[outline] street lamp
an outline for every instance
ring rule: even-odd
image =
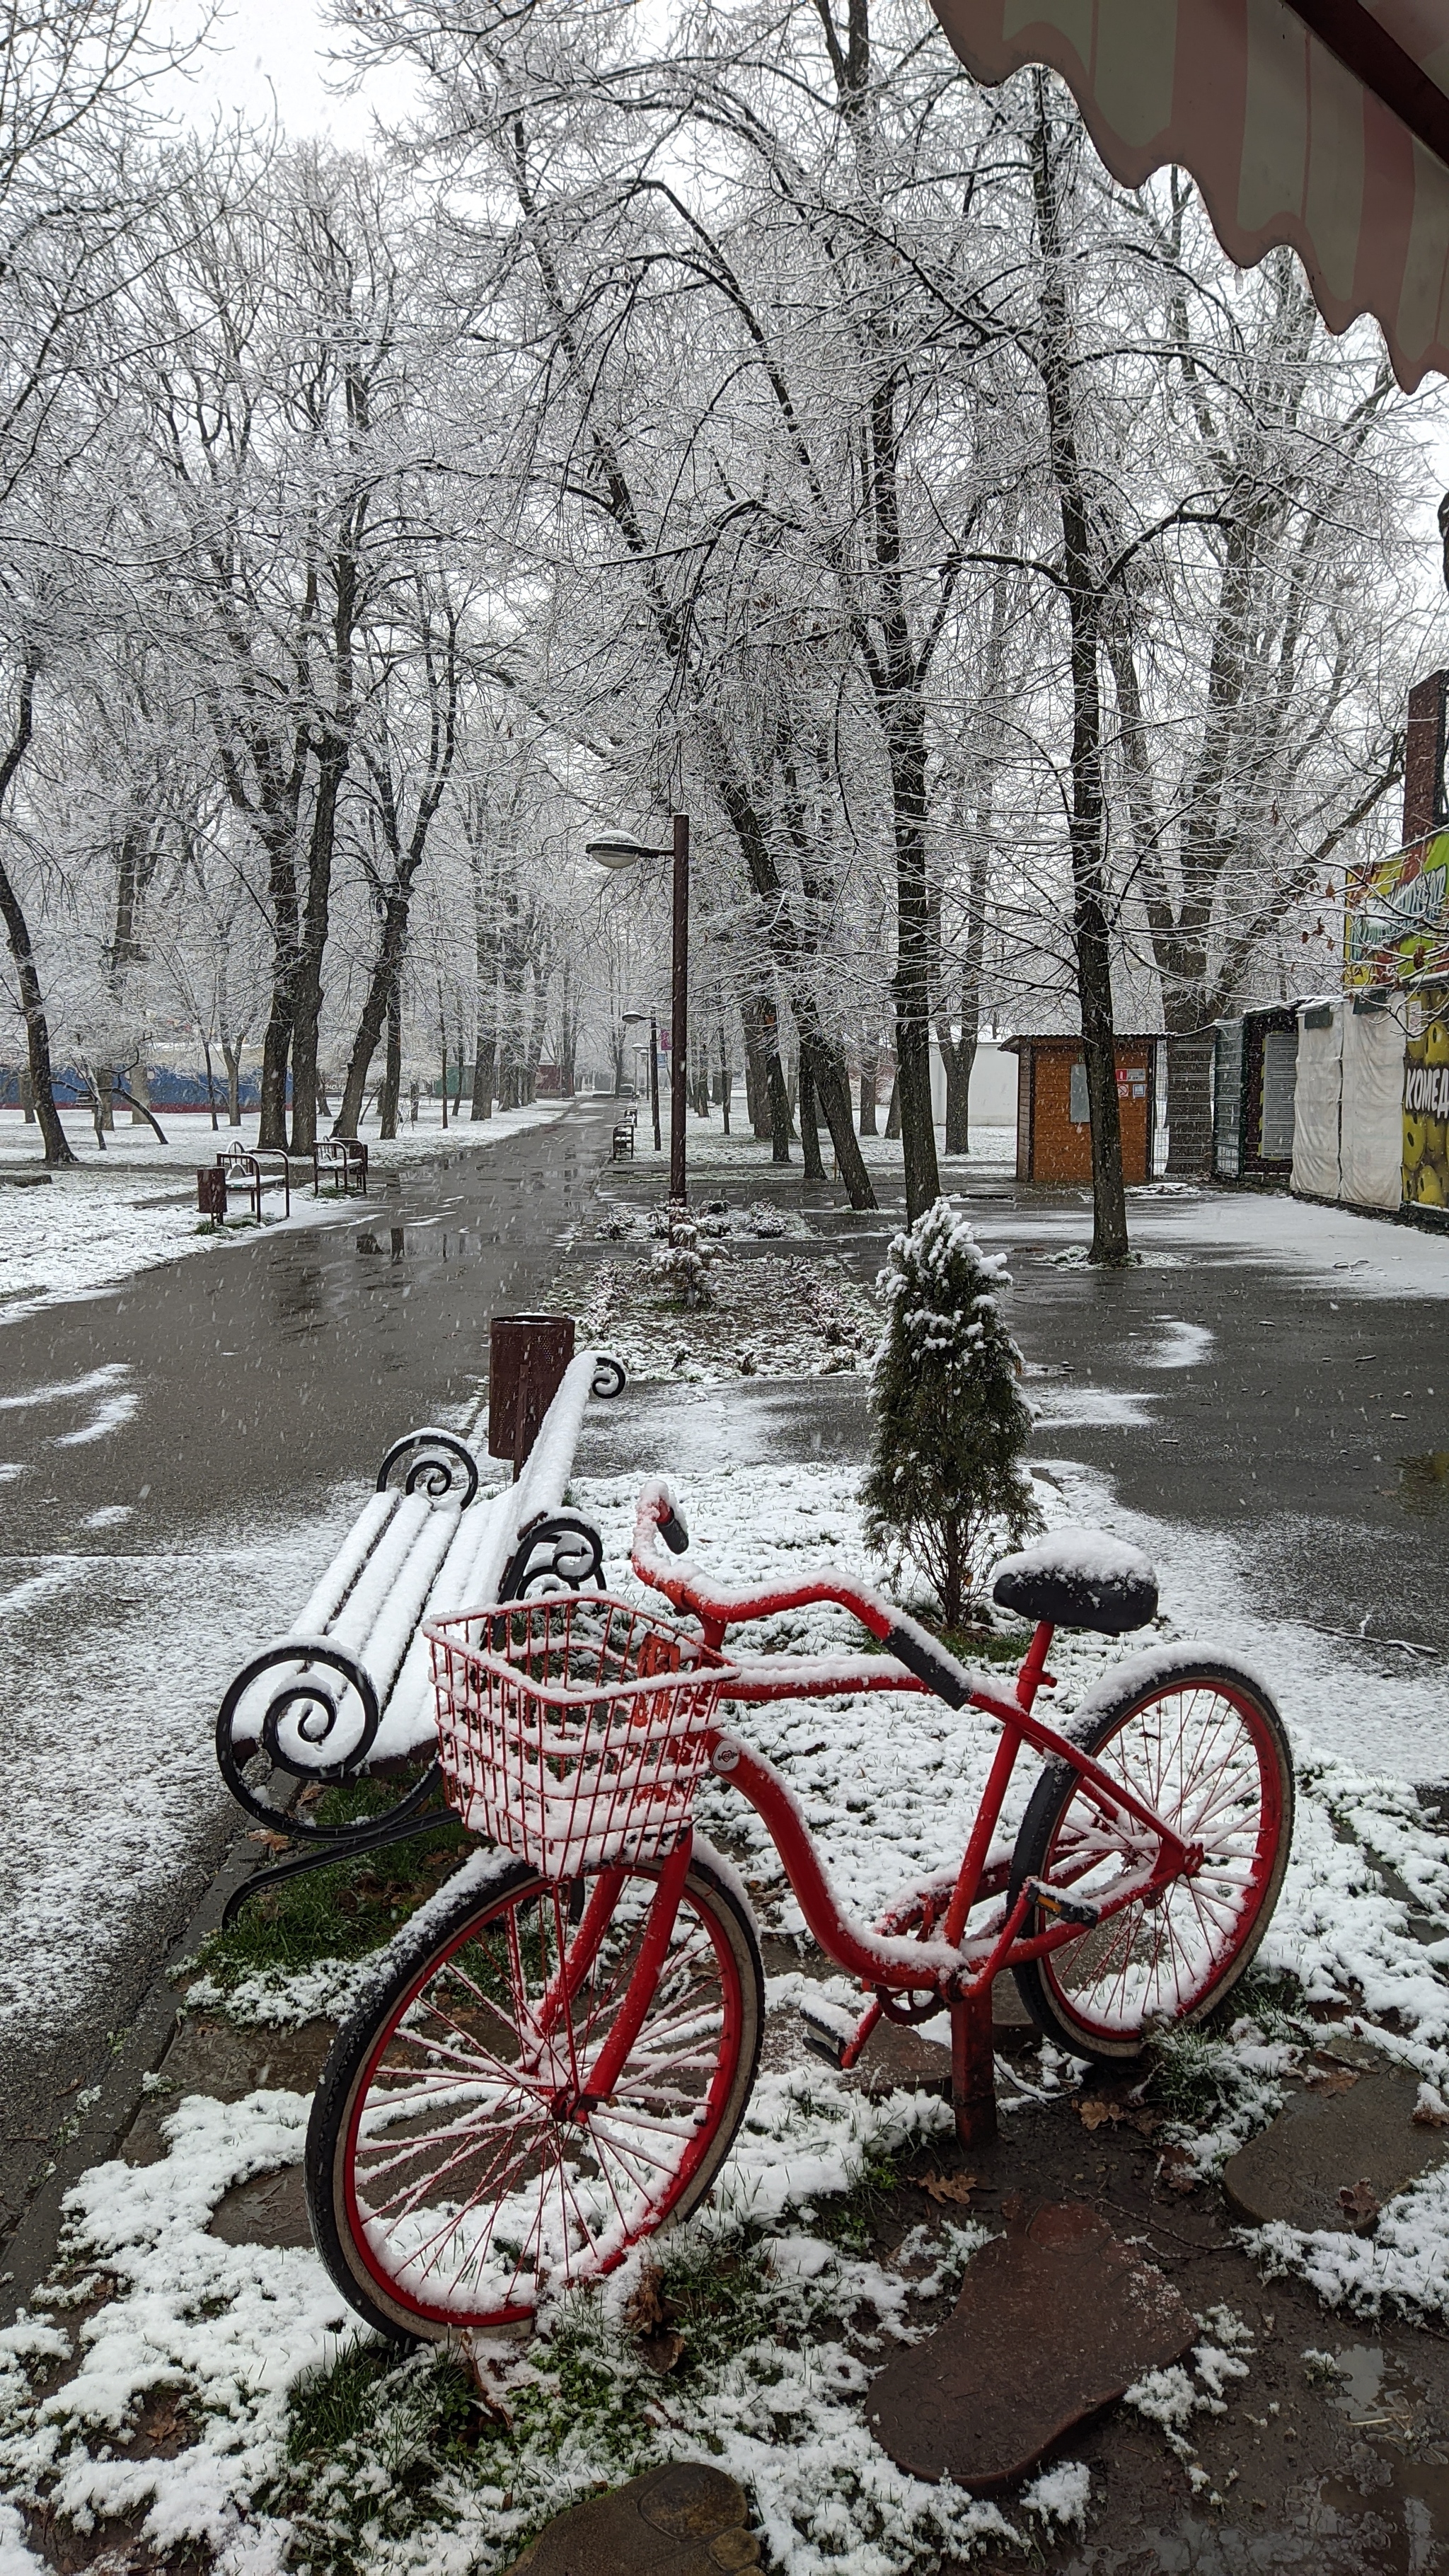
[[[658,1044],[657,1015],[653,1013],[626,1012],[621,1015],[621,1024],[626,1028],[647,1023],[650,1033],[649,1076],[649,1094],[652,1118],[654,1150],[659,1152],[661,1144],[658,1075]]]
[[[645,858],[672,857],[672,946],[670,1110],[670,1200],[682,1204],[686,1201],[686,1112],[689,816],[677,813],[672,819],[672,848],[666,851],[622,833],[604,834],[586,844],[586,854],[607,869],[621,870]],[[651,1057],[651,1095],[656,1104],[655,1143],[659,1145],[657,1110],[657,1049]]]

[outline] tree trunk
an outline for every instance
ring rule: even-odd
[[[929,959],[930,953],[930,907],[925,852],[925,751],[923,725],[918,744],[916,718],[923,713],[917,700],[898,711],[901,724],[909,726],[909,742],[893,746],[892,768],[896,778],[897,903],[896,1040],[899,1129],[903,1145],[907,1219],[912,1224],[940,1195],[931,1088]]]
[[[330,919],[330,889],[334,855],[337,801],[348,756],[348,740],[340,731],[329,731],[320,747],[318,780],[309,843],[307,886],[298,969],[294,985],[292,1045],[292,1151],[310,1157],[317,1139],[319,1029],[323,995],[322,972]]]
[[[384,1076],[380,1100],[380,1141],[396,1140],[399,1111],[402,1058],[402,998],[400,978],[395,976],[387,996],[387,1038]]]
[[[943,1063],[946,1089],[944,1150],[947,1156],[969,1155],[969,1089],[977,1046],[977,1035],[974,1025],[968,1030],[964,1022],[960,1039],[953,1038],[948,1024],[937,1022],[937,1040]]]
[[[40,981],[26,919],[8,871],[0,861],[0,912],[15,968],[27,1040],[27,1061],[34,1115],[40,1130],[45,1165],[51,1169],[74,1165],[76,1158],[66,1139],[54,1096],[48,1024]],[[33,736],[35,690],[40,668],[40,655],[32,649],[26,653],[22,668],[16,723],[0,764],[0,810]]]
[[[900,1139],[901,1127],[899,1075],[897,1071],[893,1076],[884,1133],[887,1140],[893,1141]]]
[[[209,1113],[212,1133],[218,1132],[219,1126],[211,1051],[206,1031],[201,1032]]]
[[[860,1049],[859,1108],[859,1133],[863,1136],[877,1136],[877,1091],[879,1064],[878,1050],[870,1040],[863,1036]]]
[[[756,1002],[758,1034],[763,1060],[773,1162],[778,1165],[791,1164],[790,1145],[792,1129],[789,1098],[779,1047],[778,1017],[773,999],[767,995],[760,995]]]
[[[744,1036],[747,1110],[755,1137],[762,1141],[772,1134],[771,1096],[768,1075],[768,1030],[763,1000],[758,994],[749,996],[740,1006]]]
[[[399,989],[407,937],[411,880],[404,884],[395,882],[389,892],[379,948],[350,1058],[339,1109],[332,1132],[335,1137],[356,1138],[372,1061],[386,1022],[392,997]]]
[[[1077,446],[1061,200],[1051,142],[1045,75],[1037,72],[1032,167],[1042,262],[1040,368],[1048,409],[1051,467],[1061,515],[1069,624],[1073,713],[1070,842],[1077,979],[1091,1127],[1094,1215],[1091,1261],[1120,1267],[1129,1257],[1117,1087],[1106,887],[1099,653],[1099,597],[1094,576],[1089,501]]]
[[[493,1112],[497,1047],[496,1034],[490,1031],[486,1038],[480,1033],[476,1046],[470,1114],[470,1121],[485,1121],[491,1119]]]
[[[799,1121],[804,1177],[808,1180],[824,1180],[826,1176],[820,1149],[816,1109],[816,1089],[811,1050],[807,1043],[802,1040],[799,1059]]]

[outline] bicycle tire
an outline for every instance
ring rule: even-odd
[[[690,2214],[711,2186],[734,2138],[755,2078],[763,2029],[764,1983],[756,1927],[726,1865],[696,1840],[666,1964],[624,2072],[606,2104],[562,2118],[548,2105],[549,2067],[517,2073],[528,2047],[541,2048],[536,2019],[521,2040],[518,2027],[563,1932],[581,1919],[597,1875],[559,1887],[502,1854],[451,1897],[446,1888],[384,1954],[373,1989],[334,2040],[313,2105],[306,2148],[306,2189],[315,2245],[335,2284],[366,2323],[396,2341],[422,2341],[527,2322],[544,2296],[603,2277],[645,2236]],[[553,2074],[601,2041],[612,1999],[627,1988],[627,1942],[646,1914],[658,1865],[628,1868],[578,2011],[568,2008],[568,2036],[546,2044]],[[399,2103],[422,2069],[437,2096],[441,2046],[451,2055],[443,2080],[452,2099],[398,2123]],[[430,2153],[447,2178],[435,2206],[423,2202]],[[410,2179],[386,2201],[387,2165],[402,2163]],[[588,2219],[610,2197],[611,2221],[594,2237]],[[660,2056],[671,2012],[679,2031],[671,2057]],[[659,2144],[685,2138],[671,2165]]]
[[[1209,1646],[1184,1644],[1119,1667],[1092,1692],[1071,1725],[1072,1740],[1122,1777],[1188,1841],[1205,1839],[1209,1856],[1199,1876],[1174,1882],[1152,1905],[1129,1905],[1106,1923],[1014,1970],[1018,1990],[1036,2025],[1075,2056],[1116,2066],[1138,2058],[1156,2028],[1200,2017],[1226,1998],[1248,1967],[1273,1916],[1291,1846],[1295,1790],[1291,1752],[1279,1713],[1251,1668]],[[1109,1888],[1114,1847],[1121,1865],[1142,1866],[1126,1835],[1117,1844],[1066,1765],[1049,1762],[1036,1786],[1017,1838],[1008,1888],[1012,1902],[1029,1876],[1090,1896]],[[1034,1905],[1022,1924],[1027,1938],[1047,1927],[1046,1910]]]

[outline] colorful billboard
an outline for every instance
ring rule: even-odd
[[[1449,994],[1437,989],[1422,995],[1423,1017],[1418,1034],[1410,1034],[1405,1051],[1403,1103],[1403,1202],[1436,1209],[1449,1208],[1449,1015]]]
[[[1374,865],[1349,872],[1346,888],[1344,979],[1348,992],[1399,985],[1428,976],[1449,976],[1449,832],[1440,832]]]

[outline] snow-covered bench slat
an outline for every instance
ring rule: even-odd
[[[411,1830],[436,1793],[435,1764],[383,1814],[351,1824],[323,1826],[308,1812],[319,1789],[414,1758],[434,1741],[433,1694],[423,1620],[517,1596],[542,1579],[578,1587],[602,1574],[598,1533],[561,1507],[589,1395],[615,1395],[625,1382],[621,1366],[603,1354],[584,1350],[571,1360],[518,1481],[479,1501],[477,1462],[457,1435],[428,1432],[395,1444],[383,1462],[378,1486],[289,1631],[253,1655],[231,1683],[217,1717],[217,1754],[223,1776],[237,1802],[262,1825],[301,1841],[304,1854],[253,1876],[231,1897],[227,1920],[260,1888],[337,1858],[382,1846]],[[384,1479],[407,1461],[405,1486],[384,1486]],[[260,1756],[271,1765],[269,1777],[254,1777]]]

